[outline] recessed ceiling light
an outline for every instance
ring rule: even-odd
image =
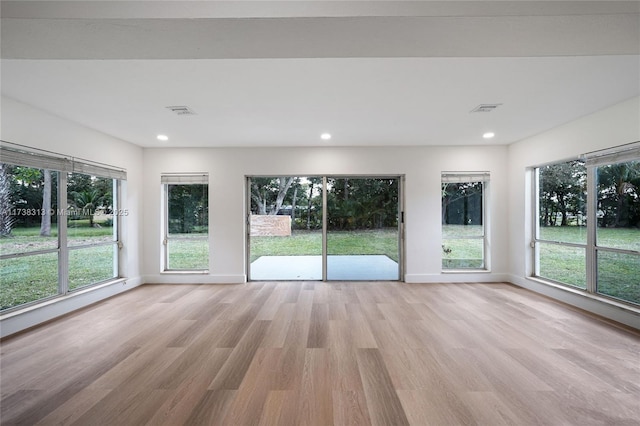
[[[486,139],[490,139],[494,137],[495,135],[495,133],[491,132],[487,132],[483,134],[483,138]]]
[[[330,133],[322,133],[320,137],[322,138],[320,139],[327,141],[331,139],[331,137],[332,137]]]
[[[157,139],[161,141],[168,141],[169,137],[167,135],[159,134],[158,136],[157,134]]]

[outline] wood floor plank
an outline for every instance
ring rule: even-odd
[[[366,399],[363,391],[347,390],[333,390],[333,410],[334,414],[333,425],[345,425],[349,426],[370,425],[371,421],[366,403]]]
[[[310,325],[307,344],[307,348],[325,348],[327,344],[328,330],[329,323],[328,308],[327,303],[313,303],[311,313]]]
[[[509,407],[495,392],[489,391],[473,391],[471,392],[463,392],[459,395],[462,401],[468,410],[473,419],[480,425],[486,425],[505,426],[519,424],[518,415],[512,411]]]
[[[251,426],[259,424],[262,415],[263,407],[270,391],[273,387],[275,375],[275,367],[279,361],[282,349],[278,348],[258,348],[251,364],[243,380],[229,409],[229,413],[227,416],[227,423],[232,424]]]
[[[382,357],[378,349],[357,349],[357,356],[360,373],[362,377],[368,408],[372,421],[373,425],[408,425],[409,423],[399,398],[394,387]]]
[[[91,408],[108,394],[111,390],[95,389],[85,389],[71,397],[49,414],[35,424],[44,426],[54,424],[57,425],[64,424],[66,425],[75,423],[81,417]]]
[[[235,347],[222,368],[209,387],[213,390],[218,389],[237,390],[239,387],[252,361],[254,356],[260,345],[261,340],[270,324],[270,321],[255,321],[249,328]]]
[[[302,379],[300,383],[297,417],[295,424],[300,425],[331,425],[333,421],[333,406],[331,385],[329,382],[330,373],[329,366],[329,355],[327,349],[307,349],[305,353],[304,367],[302,373]]]
[[[329,330],[329,344],[330,368],[332,388],[336,390],[354,391],[361,392],[363,391],[362,381],[358,367],[356,352],[357,347],[353,345],[352,335],[347,321],[330,321]]]
[[[151,425],[163,424],[168,426],[180,424],[184,424],[208,389],[209,384],[213,381],[233,350],[229,348],[211,348],[210,351],[205,352],[205,356],[184,354],[180,360],[179,366],[185,368],[175,368],[177,360],[164,371],[160,372],[159,377],[154,382],[156,388],[166,389],[172,391],[167,393],[167,398],[147,423]],[[184,365],[184,361],[192,361],[193,363]],[[203,352],[198,350],[197,355]]]
[[[420,390],[399,390],[398,394],[404,408],[408,414],[408,424],[421,426],[460,425],[474,425],[478,424],[470,410],[466,406],[459,395],[455,393],[442,393],[436,390],[428,389],[422,389]]]
[[[38,391],[27,391],[28,398],[35,398],[33,405],[34,409],[17,412],[6,412],[4,410],[13,408],[13,404],[2,402],[2,423],[6,422],[20,424],[34,424],[52,412],[65,402],[84,390],[91,384],[103,377],[108,372],[135,353],[136,348],[121,347],[115,352],[110,352],[109,356],[98,360],[88,368],[68,377],[66,381],[61,381],[59,377],[57,383],[44,390]],[[24,391],[17,392],[18,399],[23,398]],[[4,377],[2,381],[4,389]],[[48,379],[53,378],[48,375]]]
[[[272,317],[271,324],[261,344],[262,347],[267,347],[280,348],[284,346],[288,333],[290,327],[293,322],[295,311],[295,303],[280,303],[276,312]]]
[[[0,425],[22,424],[177,425],[430,425],[478,424],[487,425],[637,425],[640,417],[640,332],[623,327],[506,283],[414,284],[391,282],[252,282],[241,285],[145,285],[0,342]]]
[[[268,393],[261,416],[259,420],[259,426],[275,426],[287,424],[286,420],[282,415],[282,409],[287,400],[291,400],[295,399],[291,391],[273,390]]]
[[[237,392],[234,390],[210,390],[206,391],[192,412],[190,416],[184,424],[187,425],[201,425],[222,426],[226,424],[226,416]]]

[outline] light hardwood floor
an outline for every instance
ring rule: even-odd
[[[21,424],[130,425],[368,425],[448,425],[469,424],[498,425],[638,425],[640,417],[640,335],[508,284],[438,284],[281,282],[238,285],[146,285],[2,342],[1,367],[1,425]]]

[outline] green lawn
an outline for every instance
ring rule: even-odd
[[[640,304],[640,256],[615,253],[597,250],[597,291],[602,294]],[[584,289],[586,288],[586,272],[585,249],[540,243],[540,276],[549,279]],[[598,246],[640,251],[640,229],[618,228],[600,228],[597,232]],[[569,226],[567,227],[543,227],[540,231],[541,238],[552,241],[567,242],[586,244],[586,229],[582,227]]]
[[[3,260],[0,281],[0,308],[5,309],[57,294],[57,252]],[[598,293],[640,304],[640,256],[598,251]],[[398,235],[395,229],[328,232],[328,255],[384,254],[398,262]],[[580,288],[586,288],[585,258],[583,249],[540,243],[540,276]],[[70,251],[69,288],[75,289],[113,277],[113,244]],[[294,231],[290,237],[251,237],[251,262],[261,256],[276,255],[322,255],[322,231]],[[170,268],[175,269],[208,269],[209,251],[206,240],[175,240],[170,242]],[[57,247],[57,228],[52,226],[52,237],[39,237],[39,227],[14,229],[12,238],[0,238],[1,254],[24,253]],[[482,267],[482,240],[464,239],[445,239],[442,244],[451,252],[443,253],[443,262],[455,268]],[[640,229],[599,229],[598,236],[599,244],[640,251]],[[91,228],[86,221],[72,221],[74,226],[69,228],[70,245],[110,241],[112,234],[112,227]],[[576,227],[550,227],[541,229],[541,235],[550,241],[584,242],[585,229]],[[444,230],[444,236],[478,236],[479,227],[448,225]]]
[[[619,248],[640,251],[640,229],[628,228],[598,228],[597,233],[597,245],[603,247]],[[585,244],[587,240],[586,227],[568,226],[563,227],[557,226],[555,227],[541,227],[540,232],[540,239],[544,240]]]
[[[443,269],[480,269],[484,268],[483,254],[484,248],[484,239],[472,238],[469,237],[482,237],[483,227],[479,225],[443,225],[443,239],[442,244],[443,248],[442,255],[442,265]]]
[[[176,235],[182,239],[168,240],[168,270],[209,270],[209,248],[208,239],[201,234],[187,234],[181,235]]]
[[[352,255],[383,254],[397,262],[399,258],[398,251],[398,232],[396,228],[390,229],[353,231],[329,231],[327,235],[327,246],[329,255]],[[322,231],[294,230],[291,236],[283,237],[252,236],[250,246],[251,262],[262,256],[322,255]]]
[[[0,309],[5,309],[53,296],[58,295],[58,253],[37,254],[2,260],[2,273],[0,277]],[[114,245],[106,245],[79,249],[69,251],[69,289],[74,290],[95,283],[107,280],[114,277],[113,265]],[[10,238],[0,238],[0,254],[24,253],[57,248],[57,226],[53,223],[51,237],[40,237],[40,227],[22,228],[14,228]],[[70,247],[82,244],[92,244],[111,241],[113,228],[106,226],[90,228],[87,220],[70,221],[68,230]]]

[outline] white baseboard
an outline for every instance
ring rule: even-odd
[[[121,293],[146,283],[171,284],[239,284],[247,282],[246,275],[170,274],[160,274],[119,280],[109,283],[89,288],[0,316],[0,337],[3,338]],[[487,282],[508,282],[620,323],[640,330],[640,309],[635,308],[613,302],[607,299],[568,288],[541,282],[537,280],[508,274],[481,273],[410,274],[405,275],[405,283],[446,283]]]
[[[178,272],[174,273],[163,273],[155,275],[144,275],[144,284],[239,284],[248,282],[245,274],[237,275],[219,275],[203,274],[183,273]]]
[[[455,283],[478,282],[502,282],[509,281],[509,277],[508,274],[485,272],[445,272],[447,273],[433,274],[405,274],[404,279],[405,283]]]
[[[618,303],[614,301],[567,287],[563,286],[546,283],[533,278],[526,278],[513,275],[510,275],[507,281],[519,286],[568,304],[603,317],[640,330],[640,309]]]
[[[143,283],[141,277],[133,278],[119,279],[112,282],[88,288],[46,301],[37,305],[26,307],[22,309],[7,313],[0,316],[0,337],[3,338],[10,335],[27,329],[95,303],[131,289],[140,285]]]

